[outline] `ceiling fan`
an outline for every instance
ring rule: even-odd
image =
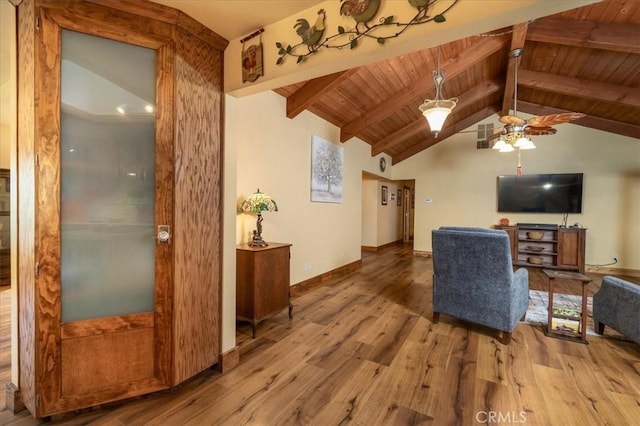
[[[515,148],[524,149],[532,149],[536,147],[531,140],[530,136],[551,135],[556,133],[556,129],[551,126],[568,122],[584,117],[586,114],[573,112],[561,113],[535,117],[525,120],[517,116],[517,93],[518,81],[517,77],[518,69],[518,60],[523,52],[522,48],[512,50],[508,55],[516,60],[514,76],[515,78],[513,115],[507,115],[500,117],[499,121],[504,125],[503,131],[495,134],[486,139],[490,141],[499,138],[493,147],[501,152],[512,152]]]

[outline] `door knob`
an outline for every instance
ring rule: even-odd
[[[168,244],[170,240],[170,226],[168,225],[159,225],[158,227],[158,231],[157,238],[160,243],[166,243]]]

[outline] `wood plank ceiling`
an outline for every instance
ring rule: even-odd
[[[384,152],[391,156],[394,164],[404,160],[493,115],[497,118],[513,112],[515,60],[509,57],[509,52],[516,48],[525,48],[518,67],[517,112],[541,115],[572,111],[586,113],[585,117],[572,123],[617,134],[640,138],[640,0],[608,0],[552,16],[441,45],[441,68],[445,76],[442,98],[458,97],[459,101],[438,137],[433,136],[418,107],[427,98],[433,98],[436,92],[431,72],[436,69],[437,48],[427,49],[380,62],[276,89],[275,92],[287,98],[287,117],[292,118],[306,109],[340,128],[342,143],[355,136],[371,145],[374,156]]]

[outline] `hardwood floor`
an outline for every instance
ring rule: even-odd
[[[376,253],[363,253],[363,268],[293,298],[295,319],[288,321],[287,311],[258,325],[258,338],[251,339],[251,326],[239,324],[237,341],[241,349],[241,365],[224,375],[209,371],[174,390],[51,419],[48,424],[129,425],[404,425],[423,424],[444,425],[501,424],[554,425],[640,425],[640,347],[633,343],[602,337],[589,337],[589,346],[545,336],[540,327],[518,323],[509,346],[500,345],[498,331],[465,323],[442,314],[439,325],[431,324],[432,259],[412,256],[410,248],[397,245]],[[1,309],[0,380],[8,379],[8,310]],[[32,425],[41,424],[25,411],[15,416],[5,411],[0,412],[0,425]],[[546,280],[538,269],[531,269],[530,288],[546,290]],[[595,281],[589,285],[590,296],[598,289],[602,277],[590,274]],[[576,293],[578,288],[559,283],[559,290]],[[8,304],[8,290],[0,293],[3,308]]]

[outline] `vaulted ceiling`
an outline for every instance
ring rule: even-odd
[[[306,109],[340,128],[342,143],[355,136],[372,146],[372,155],[383,153],[390,155],[394,164],[404,160],[491,116],[496,118],[513,113],[516,61],[508,55],[515,48],[525,48],[518,62],[517,111],[537,115],[543,115],[565,112],[583,112],[586,116],[572,123],[640,139],[640,0],[608,0],[602,2],[484,34],[455,41],[441,46],[441,68],[444,74],[443,98],[458,97],[459,101],[436,139],[418,108],[425,99],[435,97],[435,87],[431,72],[436,69],[437,48],[427,49],[380,62],[276,89],[277,93],[287,98],[287,116],[291,119]]]

